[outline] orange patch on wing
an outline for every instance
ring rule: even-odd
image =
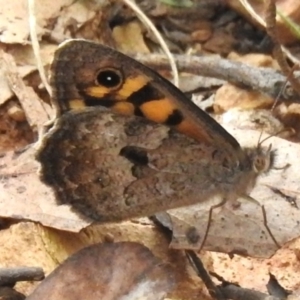
[[[194,124],[194,123],[187,119],[184,119],[181,123],[176,126],[176,129],[187,136],[191,137],[200,142],[200,143],[207,142],[211,141],[211,138],[207,134],[204,127],[202,131],[197,125]]]
[[[135,92],[136,92],[142,88],[149,82],[152,80],[146,76],[142,75],[136,75],[138,76],[126,78],[121,88],[117,91],[116,96],[116,100],[122,101],[126,101],[128,97],[129,97]]]
[[[115,105],[112,106],[112,110],[123,115],[133,115],[134,113],[134,108],[133,104],[126,102],[116,102]]]
[[[73,100],[69,100],[69,109],[77,110],[82,109],[86,107],[85,102],[81,99],[71,99]]]
[[[85,89],[85,93],[90,96],[98,98],[102,98],[102,97],[111,92],[111,90],[110,89],[103,86],[93,86]],[[98,99],[100,100],[102,99]]]
[[[151,101],[143,103],[140,107],[140,109],[145,117],[150,120],[159,123],[164,123],[173,112],[176,107],[169,99],[165,98],[164,99],[156,100]]]

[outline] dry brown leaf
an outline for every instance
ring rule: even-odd
[[[118,26],[114,27],[113,32],[113,37],[115,40],[119,50],[126,53],[150,53],[149,49],[146,45],[144,40],[141,23],[137,21],[134,21],[127,24],[120,26]]]
[[[20,223],[11,225],[8,229],[1,228],[0,235],[0,241],[1,245],[0,254],[1,268],[5,268],[25,266],[42,267],[45,272],[48,273],[56,267],[57,263],[45,249],[45,244],[43,238],[43,232],[39,229],[43,229],[40,225],[29,222],[20,222]],[[37,287],[37,282],[19,282],[17,285],[17,290],[28,295],[33,290],[33,286]]]
[[[275,135],[281,137],[290,137],[291,133],[287,130],[284,130],[285,128],[283,124],[274,116],[270,110],[264,109],[256,109],[246,110],[238,108],[230,109],[221,115],[217,116],[217,120],[224,125],[232,126],[236,126],[238,123],[238,128],[247,130],[249,129],[253,130],[262,131],[266,133],[271,135]]]
[[[274,100],[269,96],[258,91],[246,90],[236,86],[229,83],[225,83],[222,87],[218,89],[215,95],[214,111],[217,113],[221,113],[230,109],[235,108],[250,109],[265,108],[269,107],[273,104]]]
[[[245,54],[241,55],[235,52],[233,52],[228,55],[227,59],[228,59],[236,61],[254,66],[259,67],[271,68],[273,69],[280,70],[280,68],[277,62],[272,56],[264,54],[253,53]]]
[[[50,300],[87,299],[91,300],[96,299],[110,300],[117,299],[129,300],[139,299],[156,300],[163,299],[167,293],[175,286],[175,276],[171,267],[164,263],[153,255],[149,249],[137,243],[128,243],[117,243],[97,244],[83,249],[70,257],[47,277],[27,299],[30,300]]]
[[[20,77],[24,79],[24,77],[28,75],[37,70],[36,64],[36,60],[33,53],[32,47],[28,45],[24,46],[17,44],[10,47],[6,52],[10,54],[14,59],[17,65],[15,70],[19,75]],[[1,91],[0,98],[0,105],[3,104],[11,98],[14,94],[10,86],[6,76],[6,69],[4,64],[0,64],[0,87]],[[57,47],[56,45],[51,45],[44,43],[40,43],[40,53],[42,60],[44,66],[50,63],[53,58],[53,54]],[[35,88],[39,88],[36,85]]]
[[[217,113],[220,113],[228,110],[234,108],[247,109],[245,110],[254,109],[267,108],[271,107],[274,102],[274,99],[268,95],[256,90],[251,90],[240,87],[232,84],[228,82],[218,89],[216,93],[215,98],[214,108]],[[229,59],[243,63],[252,66],[270,68],[278,70],[280,69],[276,60],[274,60],[271,56],[262,54],[253,54],[239,55],[233,52],[228,56],[228,60]]]
[[[85,247],[97,243],[101,243],[109,241],[120,242],[137,242],[149,248],[154,255],[162,260],[171,264],[178,280],[178,284],[170,297],[172,299],[192,299],[199,297],[203,300],[211,299],[206,294],[206,289],[204,284],[191,267],[188,262],[183,251],[173,251],[169,249],[169,238],[165,236],[161,230],[150,221],[144,218],[138,221],[129,221],[116,224],[103,224],[105,225],[94,224],[83,230],[78,233],[72,233],[64,231],[55,230],[46,227],[38,226],[39,237],[43,238],[43,246],[32,251],[44,251],[46,255],[50,257],[56,264],[61,264],[66,258]],[[201,258],[206,268],[212,270],[212,263],[210,253],[202,253]],[[35,264],[31,263],[30,265],[38,266],[42,266],[49,275],[49,268],[47,268],[47,260],[38,258]],[[25,250],[28,248],[21,247],[16,252],[20,252],[19,256],[24,257],[26,254],[33,259],[31,252]],[[10,265],[16,265],[15,261],[12,260]],[[5,245],[7,250],[12,245]],[[21,259],[18,258],[17,265]],[[28,230],[32,230],[31,226]],[[0,256],[1,261],[3,256]]]
[[[209,51],[215,53],[220,53],[226,55],[232,51],[234,43],[235,42],[233,37],[227,31],[222,28],[220,30],[214,31],[212,36],[208,41],[204,43],[203,48],[204,50]]]
[[[14,101],[10,101],[6,106],[0,107],[0,124],[1,132],[6,134],[0,134],[0,156],[7,151],[14,149],[20,149],[26,146],[33,141],[35,137],[29,126],[27,122],[20,123],[14,119],[10,114],[10,108],[18,104]]]
[[[52,38],[60,43],[64,41],[65,39],[72,38],[75,32],[81,28],[84,24],[94,18],[96,14],[96,10],[99,9],[99,5],[105,1],[90,1],[86,2],[80,1],[75,1],[70,5],[64,7],[57,16],[57,21],[53,29],[50,34]]]
[[[27,150],[22,153],[16,154],[11,152],[0,158],[0,216],[5,218],[24,219],[35,221],[47,226],[59,229],[78,232],[83,228],[91,223],[82,219],[77,215],[71,211],[70,207],[66,206],[57,206],[52,190],[41,182],[37,173],[38,165],[34,158],[35,148],[31,146]]]
[[[7,100],[13,96],[13,93],[7,81],[5,69],[3,65],[4,64],[0,64],[0,91],[1,89],[0,98],[0,105],[4,104]]]
[[[47,104],[42,102],[32,88],[26,85],[23,81],[19,73],[15,62],[13,57],[9,54],[2,51],[0,54],[2,58],[1,63],[4,68],[7,81],[10,87],[18,98],[19,101],[25,113],[27,121],[31,127],[36,128],[41,128],[49,120],[51,112],[51,107]]]
[[[295,131],[295,135],[294,137],[296,141],[300,141],[300,124],[299,120],[300,114],[300,104],[298,103],[293,103],[289,104],[285,103],[280,103],[275,109],[276,114],[287,128],[291,128]]]
[[[12,45],[5,51],[13,56],[16,63],[19,71],[22,77],[28,75],[29,71],[26,71],[27,68],[32,71],[37,69],[36,64],[36,58],[33,52],[32,45],[23,45],[15,44],[17,45]],[[57,45],[47,43],[43,41],[39,44],[40,48],[40,52],[39,53],[44,66],[50,64],[53,58],[54,53],[57,48]],[[25,71],[21,71],[25,68]]]
[[[87,2],[67,0],[53,1],[45,1],[33,1],[34,5],[34,17],[36,21],[36,28],[38,39],[41,40],[41,37],[45,35],[56,41],[61,42],[66,39],[72,37],[74,33],[73,28],[76,32],[83,25],[94,17],[95,17],[95,11],[100,10],[107,5],[107,1],[93,1]],[[29,37],[29,24],[28,1],[22,1],[16,0],[4,2],[0,9],[0,14],[3,16],[0,21],[0,26],[2,29],[0,36],[2,43],[13,44],[20,44],[25,45],[30,44]]]
[[[178,279],[178,284],[170,297],[172,299],[198,299],[206,300],[211,299],[206,296],[206,289],[204,285],[189,265],[182,251],[169,251],[169,240],[151,221],[147,220],[143,222],[125,222],[118,224],[93,225],[78,233],[57,230],[30,222],[20,222],[0,231],[0,255],[1,267],[24,266],[31,266],[42,267],[47,275],[51,272],[68,257],[83,248],[96,243],[102,243],[108,240],[107,236],[115,242],[138,242],[148,247],[155,256],[172,265],[175,274]],[[27,295],[31,294],[37,285],[37,282],[23,282],[17,284],[16,290]],[[201,258],[206,268],[212,268],[212,263],[209,253],[202,253]]]

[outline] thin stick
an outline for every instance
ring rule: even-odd
[[[226,299],[222,294],[219,287],[216,286],[209,275],[204,266],[200,258],[196,255],[194,251],[189,250],[185,250],[186,254],[190,262],[194,268],[198,276],[201,278],[210,294],[214,299],[221,300],[226,300]]]
[[[0,268],[0,286],[8,285],[13,284],[20,281],[41,281],[45,276],[42,268],[38,267],[18,267],[14,268]]]
[[[35,9],[34,0],[28,0],[29,21],[30,32],[30,36],[32,44],[32,46],[35,58],[37,64],[37,68],[39,72],[41,79],[41,80],[51,98],[52,92],[51,88],[46,77],[45,70],[43,66],[43,65],[40,54],[40,48],[37,36],[36,27]]]
[[[248,2],[247,0],[239,0],[240,3],[251,16],[254,20],[258,22],[261,26],[266,27],[266,24],[264,20],[256,13],[252,7]]]
[[[270,68],[254,67],[242,63],[221,58],[217,58],[208,56],[196,57],[198,56],[174,55],[178,68],[180,71],[202,76],[215,78],[228,81],[238,85],[245,86],[269,95],[274,98],[276,98],[281,90],[283,85],[286,83],[286,76],[284,76],[280,73]],[[157,70],[162,70],[169,69],[167,60],[165,55],[159,54],[136,54],[134,58],[147,65]],[[283,93],[283,99],[291,101],[299,101],[299,97],[297,93]]]
[[[133,1],[129,0],[123,0],[123,2],[127,4],[137,15],[137,16],[145,26],[149,28],[153,33],[157,39],[165,53],[168,58],[173,75],[173,80],[174,85],[178,86],[179,84],[179,77],[177,68],[175,60],[167,45],[159,31],[156,28],[152,22],[144,13]]]

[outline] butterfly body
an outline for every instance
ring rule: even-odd
[[[53,98],[57,111],[57,119],[53,127],[45,136],[36,157],[41,163],[41,179],[53,188],[58,204],[69,204],[83,215],[101,222],[114,222],[142,216],[148,216],[157,212],[207,201],[218,196],[222,204],[236,201],[241,197],[248,196],[254,186],[259,175],[266,172],[272,167],[273,155],[271,149],[260,147],[245,149],[217,122],[185,97],[183,93],[155,72],[126,56],[107,47],[82,40],[75,40],[64,43],[57,51],[51,69],[51,83],[54,94]]]

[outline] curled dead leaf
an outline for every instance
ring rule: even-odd
[[[153,255],[149,249],[137,243],[127,242],[115,243],[97,244],[84,248],[70,257],[47,277],[26,300],[60,300],[77,299],[96,300],[100,299],[105,300],[128,299],[132,300],[136,299],[153,300],[163,299],[168,292],[172,289],[175,283],[175,277],[171,268]]]

